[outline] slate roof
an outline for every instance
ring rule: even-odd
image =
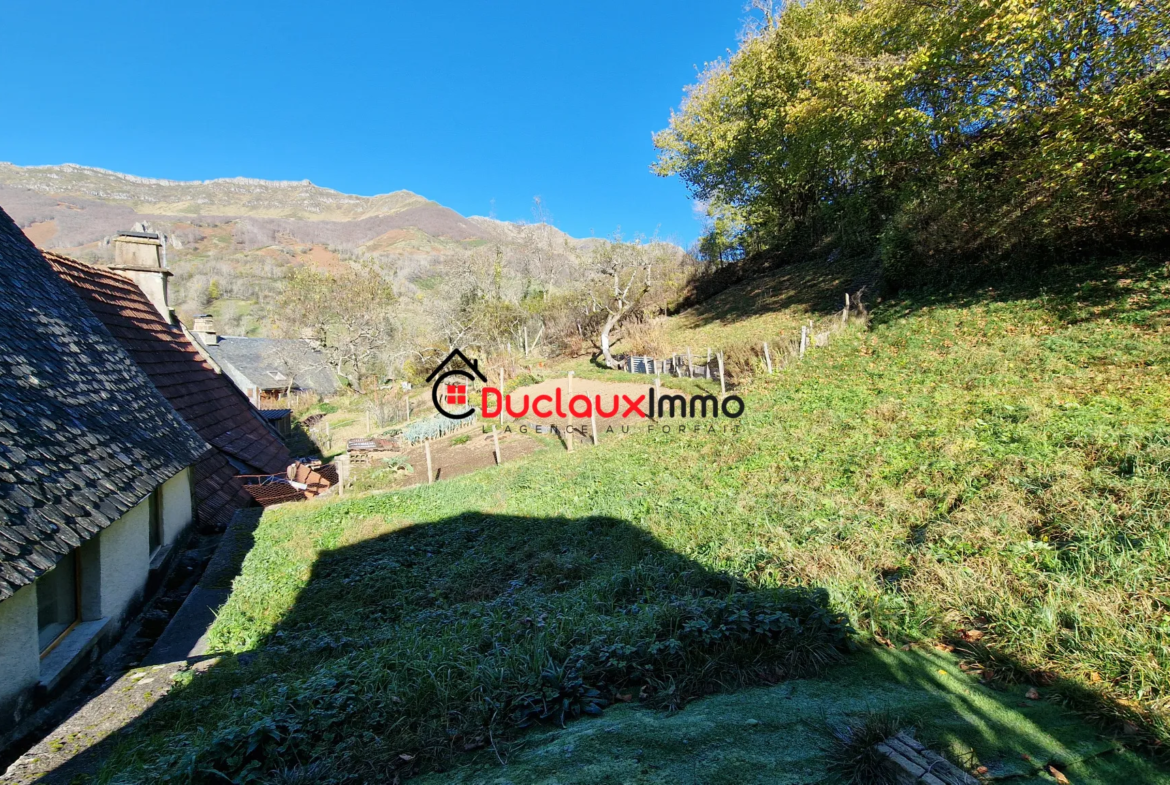
[[[303,340],[220,336],[216,344],[203,344],[215,362],[223,366],[231,366],[252,385],[262,390],[285,390],[289,382],[283,377],[290,369],[285,358],[292,358],[293,364],[295,387],[324,394],[335,393],[337,388],[336,378],[323,355]]]
[[[6,213],[0,210],[0,401],[0,601],[49,570],[64,555],[111,524],[161,484],[203,456],[210,447],[180,417],[81,299],[63,282]]]
[[[167,323],[135,283],[109,270],[93,267],[56,254],[44,253],[51,267],[74,289],[183,418],[215,449],[196,465],[194,480],[199,516],[202,524],[227,524],[235,510],[250,505],[252,497],[245,491],[232,460],[248,473],[283,473],[293,461],[288,449],[229,379],[213,370],[180,328]]]

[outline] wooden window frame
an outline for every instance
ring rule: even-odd
[[[75,611],[73,620],[62,633],[55,638],[46,648],[41,651],[39,656],[42,660],[53,651],[82,621],[81,572],[81,559],[80,548],[76,548],[71,551],[74,558],[73,570],[74,574],[74,604]]]

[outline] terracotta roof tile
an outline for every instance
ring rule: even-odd
[[[164,321],[135,283],[111,271],[87,265],[57,254],[45,253],[50,265],[77,293],[130,354],[176,411],[217,451],[196,466],[195,486],[200,517],[205,523],[226,522],[236,508],[247,505],[253,497],[236,476],[228,457],[258,473],[274,474],[283,472],[293,462],[287,448],[227,377],[218,373],[207,363],[181,329]]]

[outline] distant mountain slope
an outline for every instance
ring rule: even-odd
[[[109,237],[140,222],[177,238],[181,247],[188,227],[229,226],[241,250],[291,243],[320,244],[347,251],[417,254],[420,247],[435,249],[468,241],[486,241],[519,245],[542,239],[577,246],[584,243],[550,226],[513,224],[480,217],[466,218],[453,210],[406,190],[370,197],[350,195],[304,182],[286,182],[236,178],[187,182],[143,178],[75,164],[23,167],[0,161],[0,204],[40,247],[68,250],[106,241]]]
[[[142,214],[185,216],[221,215],[283,218],[287,219],[347,221],[389,215],[433,203],[418,195],[405,190],[369,197],[345,194],[304,181],[270,181],[240,177],[189,182],[146,178],[72,164],[24,167],[0,162],[0,186],[25,189],[41,194],[78,197],[110,204],[123,204]]]
[[[550,240],[558,244],[566,242],[573,244],[583,242],[554,227],[544,224],[525,224],[506,222],[482,216],[471,216],[467,220],[472,224],[483,234],[493,240],[501,242],[514,243],[532,242],[536,240]]]
[[[577,270],[598,239],[576,239],[550,225],[510,223],[483,217],[465,217],[445,206],[406,190],[370,197],[345,194],[307,182],[284,182],[237,178],[185,182],[144,178],[74,164],[23,167],[0,162],[0,205],[39,248],[55,250],[89,263],[108,264],[113,260],[112,238],[120,231],[139,228],[163,235],[171,278],[171,300],[185,321],[198,312],[214,312],[225,334],[268,334],[273,306],[286,282],[298,269],[309,268],[335,275],[358,267],[375,268],[403,294],[423,300],[453,273],[489,259],[502,261],[506,277],[523,287],[534,274],[549,277],[549,285],[561,285],[577,277]]]

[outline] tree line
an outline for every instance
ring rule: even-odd
[[[354,259],[345,273],[331,273],[308,267],[292,268],[271,311],[272,331],[279,336],[305,339],[317,348],[343,383],[360,393],[425,378],[436,363],[454,347],[485,360],[488,366],[531,366],[545,357],[590,355],[599,362],[616,368],[622,340],[630,326],[664,313],[695,270],[693,259],[676,246],[661,242],[615,238],[575,245],[564,242],[556,232],[535,232],[519,243],[489,243],[449,253],[427,267],[425,276],[406,288],[376,259]],[[289,375],[304,371],[290,357]]]
[[[709,65],[657,138],[657,173],[681,177],[707,206],[711,226],[698,247],[703,256],[716,262],[765,249],[804,254],[822,247],[879,260],[887,280],[895,284],[965,275],[979,268],[1035,265],[1074,252],[1162,242],[1168,233],[1167,187],[1170,183],[1170,17],[1167,0],[807,0],[776,6],[757,2],[760,20],[728,59]]]

